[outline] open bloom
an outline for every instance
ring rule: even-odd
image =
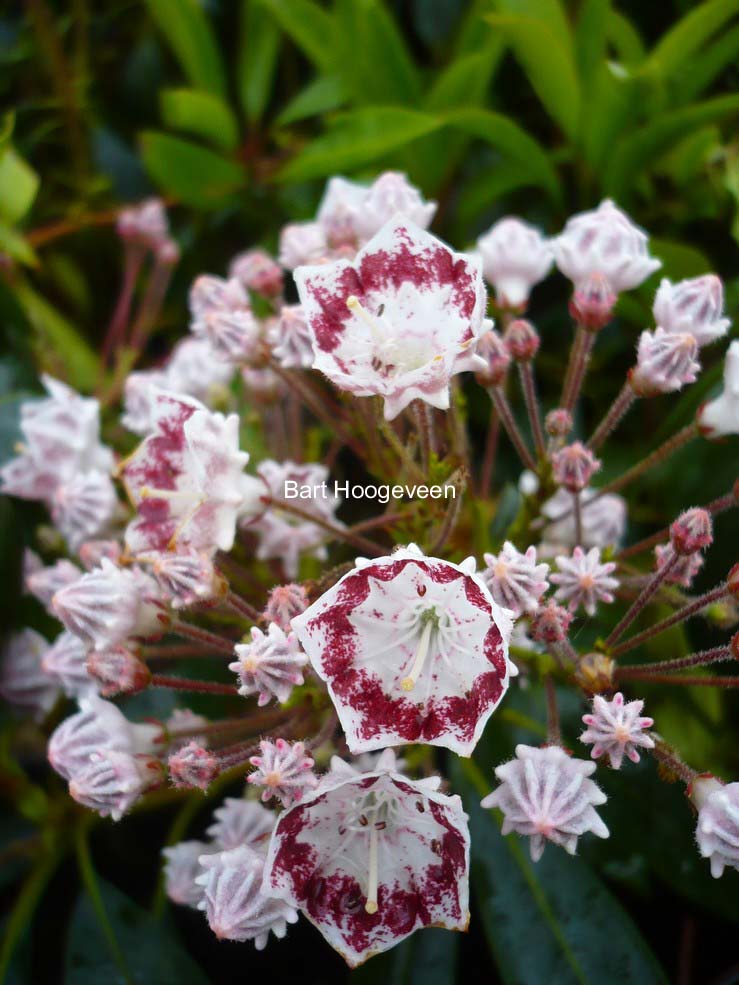
[[[197,907],[205,912],[209,925],[219,939],[246,941],[253,940],[257,951],[266,947],[270,932],[280,939],[285,936],[288,924],[295,923],[298,918],[296,910],[288,904],[265,893],[262,888],[265,864],[261,855],[242,845],[228,851],[203,854],[198,861],[203,873],[194,880],[203,889],[203,897]]]
[[[443,746],[463,755],[470,755],[486,723],[507,690],[510,675],[517,672],[506,656],[512,624],[510,613],[495,602],[481,577],[476,575],[473,557],[458,565],[422,554],[414,544],[387,557],[370,560],[357,559],[356,566],[291,623],[317,674],[326,681],[352,753],[418,741]]]
[[[47,641],[34,630],[27,628],[10,636],[6,641],[0,652],[0,697],[16,707],[32,715],[35,719],[40,720],[51,710],[60,692],[59,683],[44,670],[43,659],[49,648]]]
[[[264,875],[264,890],[302,911],[352,967],[391,947],[421,927],[433,925],[453,930],[466,930],[468,919],[469,830],[459,797],[438,793],[439,777],[415,781],[398,772],[394,756],[385,754],[371,771],[361,773],[334,756],[331,771],[316,790],[280,816],[271,841]]]
[[[540,860],[547,840],[563,847],[571,854],[575,853],[579,837],[588,832],[602,838],[608,837],[609,831],[594,808],[606,802],[606,796],[589,776],[596,770],[596,763],[573,758],[558,745],[539,748],[519,744],[516,748],[516,759],[495,768],[500,785],[480,803],[486,808],[498,807],[505,815],[501,832],[505,835],[513,831],[530,839],[531,858],[535,861]]]
[[[248,506],[249,480],[243,473],[249,455],[239,450],[239,419],[235,414],[227,417],[208,410],[196,400],[161,391],[156,400],[156,418],[154,430],[122,465],[120,471],[128,493],[137,510],[137,517],[128,525],[125,542],[133,554],[169,549],[176,545],[212,553],[217,549],[228,550],[232,547],[238,514]]]
[[[715,438],[739,433],[739,339],[731,343],[726,353],[723,382],[723,393],[702,407],[698,416],[698,422],[701,429],[708,437]]]
[[[584,715],[582,720],[588,727],[580,736],[580,742],[592,745],[591,758],[596,759],[605,754],[609,757],[611,768],[619,769],[622,763],[624,754],[633,762],[639,762],[640,758],[638,747],[650,749],[654,747],[654,740],[644,732],[654,724],[653,719],[641,716],[644,702],[640,700],[625,702],[620,691],[610,700],[596,694],[593,699],[592,713]]]
[[[722,282],[714,273],[699,277],[684,280],[674,284],[666,278],[661,281],[653,306],[653,313],[656,324],[671,333],[691,333],[700,348],[724,336],[732,322],[723,316],[724,299]]]
[[[693,783],[690,795],[698,810],[696,836],[701,856],[710,860],[711,873],[714,878],[720,878],[726,866],[739,870],[739,782],[725,784],[713,776],[698,776]]]
[[[271,623],[266,634],[257,627],[251,627],[251,643],[237,644],[234,648],[237,660],[228,667],[238,675],[240,683],[239,694],[246,696],[258,694],[258,706],[266,705],[274,696],[280,703],[287,701],[294,687],[303,683],[302,669],[308,661],[293,632],[286,634],[276,623]]]
[[[647,235],[637,226],[610,200],[603,200],[597,209],[577,214],[569,219],[563,232],[552,241],[555,261],[560,271],[579,287],[593,274],[604,275],[615,294],[637,287],[662,265],[659,261],[649,256]]]
[[[485,293],[479,263],[453,250],[402,216],[388,222],[351,262],[343,260],[333,263],[299,268],[294,274],[298,290],[314,339],[315,355],[314,367],[325,373],[336,385],[359,396],[380,395],[385,399],[385,416],[391,420],[415,398],[445,410],[449,405],[449,379],[461,370],[485,369],[484,361],[473,354],[476,341],[489,325],[485,320]]]
[[[601,563],[601,550],[595,546],[586,552],[576,545],[571,557],[557,556],[556,561],[558,572],[550,576],[551,582],[558,586],[554,598],[568,603],[569,610],[575,612],[581,605],[589,616],[594,615],[597,601],[608,603],[614,602],[613,590],[618,587],[619,581],[611,575],[618,565],[614,562]]]
[[[507,540],[498,555],[484,554],[484,560],[487,567],[480,574],[496,602],[500,605],[511,610],[517,617],[523,613],[536,611],[540,598],[548,588],[547,575],[550,566],[545,563],[537,563],[537,552],[534,546],[529,546],[524,554],[520,552]]]
[[[536,228],[511,215],[498,221],[476,242],[482,260],[484,278],[495,288],[497,302],[502,306],[516,308],[526,305],[532,287],[547,276],[553,262],[553,253],[550,245]]]

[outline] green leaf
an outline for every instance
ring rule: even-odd
[[[289,102],[279,115],[276,121],[278,125],[283,126],[305,119],[332,111],[341,107],[349,99],[344,84],[338,76],[323,76],[310,83]]]
[[[407,107],[419,102],[421,91],[419,75],[406,47],[404,39],[382,0],[335,0],[336,32],[335,47],[340,74],[359,104],[399,104]]]
[[[718,97],[664,114],[654,122],[645,125],[617,144],[607,163],[604,178],[604,185],[608,194],[618,201],[624,201],[633,185],[633,176],[646,170],[657,155],[663,153],[694,129],[739,115],[739,95],[732,94]]]
[[[495,49],[484,52],[478,52],[462,56],[449,64],[445,69],[438,74],[426,97],[425,106],[429,111],[445,110],[459,106],[464,107],[480,102],[492,73],[492,64],[502,52],[502,44],[498,42]]]
[[[739,0],[709,0],[692,9],[664,34],[649,55],[646,65],[648,70],[665,79],[682,75],[691,64],[693,57],[708,39],[718,31],[739,12]]]
[[[571,55],[573,50],[573,41],[572,34],[563,3],[559,0],[494,0],[493,5],[497,13],[517,18],[526,18],[539,22],[552,39]]]
[[[0,153],[0,220],[10,225],[14,225],[25,216],[30,209],[36,196],[39,185],[39,176],[12,147],[6,146]]]
[[[348,978],[350,985],[376,985],[379,981],[386,985],[454,985],[459,943],[459,934],[440,928],[426,928],[415,933],[409,938],[387,952],[376,957],[351,973]]]
[[[231,110],[223,100],[209,93],[194,89],[165,89],[160,92],[160,104],[163,120],[168,127],[190,133],[203,138],[225,150],[232,150],[237,146],[239,135],[237,122]]]
[[[248,121],[255,122],[261,119],[268,104],[272,90],[280,42],[280,35],[275,21],[266,15],[260,0],[242,0],[241,23],[241,36],[238,59],[238,85],[241,104]]]
[[[259,0],[277,22],[282,29],[318,69],[327,74],[334,72],[336,59],[332,43],[334,36],[334,20],[331,14],[312,0]]]
[[[613,63],[605,61],[599,65],[594,77],[591,81],[588,102],[588,112],[583,116],[581,137],[583,154],[593,169],[600,167],[620,134],[634,124],[641,107],[641,101],[647,91],[647,81],[642,73],[632,73]]]
[[[553,198],[558,199],[561,193],[557,174],[547,155],[539,143],[524,130],[506,116],[491,111],[479,109],[456,110],[445,119],[446,124],[486,141],[500,150],[506,155],[515,160],[545,188],[549,191]]]
[[[644,45],[638,32],[626,17],[615,10],[611,10],[608,21],[608,36],[618,52],[620,59],[626,64],[632,67],[641,64],[646,56]]]
[[[706,255],[696,248],[683,243],[661,238],[650,237],[649,250],[652,255],[662,260],[663,265],[659,272],[659,277],[667,277],[674,281],[695,277],[712,271],[711,262]]]
[[[428,114],[396,107],[371,107],[340,115],[328,134],[314,140],[279,172],[278,178],[282,181],[298,181],[321,177],[344,170],[349,171],[372,163],[418,138],[440,128],[442,120]]]
[[[91,392],[99,382],[98,359],[87,343],[65,317],[51,305],[26,282],[19,279],[14,285],[14,295],[32,328],[34,335],[33,343],[42,366],[54,375],[59,375],[74,388],[84,392]]]
[[[28,266],[38,266],[38,259],[33,249],[23,235],[3,223],[0,223],[0,252],[4,252],[19,262]]]
[[[582,858],[570,856],[554,846],[548,846],[538,864],[530,861],[524,840],[514,835],[503,838],[494,815],[481,809],[478,800],[490,790],[490,784],[473,761],[455,759],[452,766],[452,783],[461,794],[470,818],[472,841],[472,882],[484,930],[504,982],[509,985],[603,985],[607,982],[637,982],[641,985],[666,985],[666,978],[634,923]]]
[[[109,883],[97,877],[96,884],[99,890],[99,902],[104,910],[108,932],[113,934],[119,950],[125,957],[128,973],[122,980],[121,970],[112,957],[106,932],[101,926],[98,911],[87,893],[82,894],[73,912],[68,938],[65,985],[98,985],[102,982],[124,982],[136,985],[205,985],[208,980],[180,943],[175,928],[167,921],[158,921]]]
[[[739,25],[718,37],[713,43],[705,48],[704,52],[693,57],[690,64],[690,71],[681,73],[674,81],[675,96],[678,101],[687,102],[693,99],[708,88],[715,79],[736,62],[739,57]]]
[[[551,32],[543,22],[527,17],[517,17],[493,15],[487,19],[508,39],[532,86],[549,114],[568,136],[572,137],[577,129],[580,112],[580,90],[572,53]]]
[[[603,63],[608,35],[608,27],[611,10],[611,0],[585,0],[581,7],[578,17],[575,38],[575,47],[580,79],[586,88]]]
[[[147,171],[156,184],[166,193],[187,204],[205,209],[221,207],[234,193],[245,184],[245,173],[239,165],[204,147],[157,131],[146,131],[140,135],[141,155]]]
[[[184,73],[193,86],[223,97],[226,93],[225,74],[218,45],[209,21],[198,0],[147,0],[147,5],[152,17],[178,60]]]

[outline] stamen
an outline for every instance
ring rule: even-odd
[[[368,876],[368,884],[367,899],[365,905],[365,911],[370,915],[376,913],[378,909],[377,895],[378,891],[378,829],[375,823],[372,823],[370,834]]]
[[[422,634],[415,655],[414,661],[409,674],[401,682],[401,687],[404,691],[409,692],[414,688],[425,662],[429,649],[431,634],[434,624],[431,612],[426,618]]]

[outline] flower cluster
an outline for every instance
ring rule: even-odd
[[[60,627],[52,643],[28,626],[9,635],[0,660],[0,695],[42,726],[56,707],[47,756],[77,802],[115,821],[137,808],[154,788],[169,783],[171,797],[198,796],[222,778],[244,782],[244,798],[226,798],[202,840],[185,840],[164,850],[166,891],[173,901],[202,911],[216,937],[264,946],[303,914],[352,967],[426,926],[467,928],[470,827],[461,799],[441,784],[434,747],[469,758],[510,690],[536,685],[548,734],[542,745],[517,744],[481,805],[503,812],[503,830],[527,838],[535,862],[549,842],[574,854],[582,836],[608,837],[606,798],[598,770],[627,768],[645,753],[687,786],[698,813],[696,839],[715,876],[739,864],[739,785],[699,773],[658,733],[633,688],[644,682],[692,685],[680,671],[738,658],[739,636],[706,651],[649,663],[642,644],[720,602],[723,628],[736,622],[737,572],[692,593],[718,526],[739,501],[739,483],[715,501],[686,509],[665,528],[627,544],[630,488],[686,444],[739,434],[739,342],[727,348],[723,386],[681,431],[619,473],[607,467],[608,440],[634,404],[690,387],[729,325],[717,276],[654,283],[653,322],[631,341],[634,363],[601,422],[591,422],[581,396],[592,351],[613,320],[617,300],[660,269],[645,233],[611,201],[573,217],[551,238],[516,217],[504,217],[480,237],[473,252],[456,251],[428,231],[436,209],[403,175],[388,172],[369,185],[332,178],[314,220],[284,227],[277,259],[259,247],[237,254],[226,272],[197,276],[189,291],[190,331],[158,367],[134,370],[100,404],[45,376],[48,397],[22,405],[17,453],[0,471],[3,492],[42,503],[61,538],[43,524],[25,558],[24,588]],[[150,255],[152,296],[161,300],[177,255],[160,202],[123,212],[118,228],[125,254],[122,294],[111,321],[103,359],[116,360],[125,346],[139,356],[156,324],[156,304],[131,316],[131,287]],[[571,281],[572,344],[559,401],[544,414],[535,378],[541,345],[531,294],[555,270]],[[224,714],[203,718],[184,703],[160,720],[134,723],[113,699],[151,688],[224,698]],[[338,495],[332,479],[348,472],[407,491],[381,514],[361,515]],[[496,452],[505,435],[522,466],[513,517],[492,487]],[[590,759],[574,755],[562,735],[557,696],[565,687],[581,702]],[[471,453],[463,388],[492,406],[482,455]],[[520,404],[511,394],[514,373],[522,386]],[[408,746],[410,768],[395,755]],[[721,686],[720,673],[698,683]]]

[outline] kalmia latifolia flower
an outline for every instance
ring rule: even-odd
[[[128,525],[125,542],[133,554],[184,547],[211,553],[216,549],[228,550],[233,546],[237,517],[248,508],[251,480],[242,472],[250,456],[239,450],[238,415],[225,416],[209,411],[197,401],[167,393],[159,393],[156,402],[156,422],[154,430],[121,466],[120,473],[128,493],[137,510],[137,517]]]
[[[359,242],[367,242],[399,214],[420,228],[427,229],[436,213],[436,202],[426,202],[417,188],[409,183],[405,175],[398,172],[386,172],[381,175],[364,191],[356,205],[353,223]]]
[[[399,772],[391,751],[368,772],[359,772],[334,756],[331,770],[316,789],[279,817],[270,845],[264,876],[264,890],[302,911],[352,967],[389,948],[422,927],[432,925],[454,930],[466,930],[468,919],[469,831],[460,798],[440,793],[438,776],[415,782]]]
[[[37,720],[44,718],[54,705],[60,693],[59,683],[43,669],[43,659],[49,648],[48,642],[34,630],[27,628],[8,637],[0,651],[0,696],[18,709],[26,712]]]
[[[537,642],[550,644],[565,641],[571,623],[574,615],[561,606],[557,605],[553,600],[549,600],[546,604],[540,607],[533,615],[531,621],[531,637]]]
[[[670,543],[675,553],[681,556],[690,555],[703,550],[710,546],[713,541],[713,524],[711,515],[707,510],[700,508],[691,508],[680,514],[670,527]]]
[[[87,670],[89,647],[76,635],[66,630],[61,633],[43,655],[41,663],[43,671],[70,697],[77,697],[96,689],[96,683]]]
[[[515,217],[506,217],[494,224],[477,242],[477,248],[482,259],[484,277],[495,289],[497,303],[500,307],[516,309],[525,308],[532,288],[547,276],[553,264],[553,254],[551,246],[536,228]]]
[[[527,320],[519,318],[510,322],[505,332],[505,342],[513,358],[521,364],[533,360],[540,346],[540,338],[534,326]]]
[[[119,213],[116,225],[117,231],[121,238],[156,252],[164,242],[168,239],[169,229],[166,211],[163,202],[157,198],[149,198],[131,207],[124,209]]]
[[[520,552],[507,540],[500,552],[496,555],[485,553],[484,560],[486,567],[480,574],[496,603],[510,610],[517,618],[524,613],[537,611],[540,597],[548,590],[547,574],[550,566],[545,563],[537,563],[537,554],[536,547],[530,545],[524,553]]]
[[[151,757],[112,750],[91,753],[87,765],[71,777],[69,784],[69,792],[73,799],[104,817],[111,817],[115,822],[129,811],[143,793],[162,782],[163,774],[161,762]]]
[[[668,279],[662,279],[654,301],[653,312],[655,323],[669,333],[691,333],[700,347],[712,343],[726,334],[731,323],[730,319],[723,317],[724,299],[722,282],[714,273],[685,280],[674,284]]]
[[[699,410],[698,423],[703,433],[710,439],[739,434],[739,340],[735,340],[730,345],[727,351],[725,360],[722,393]]]
[[[610,833],[595,809],[606,802],[606,796],[590,777],[597,767],[595,763],[573,758],[561,747],[554,745],[538,748],[519,744],[515,750],[516,758],[494,769],[500,785],[480,803],[486,808],[498,807],[504,814],[502,829],[504,835],[514,832],[529,837],[532,861],[541,859],[547,841],[565,848],[568,853],[575,854],[579,838],[588,832],[605,839]]]
[[[118,502],[114,485],[108,474],[94,470],[87,473],[76,475],[55,489],[51,508],[52,519],[67,541],[71,551],[76,552],[85,541],[106,531],[114,516]]]
[[[174,787],[181,788],[197,788],[205,791],[216,777],[219,769],[217,757],[214,753],[195,740],[190,740],[187,744],[170,754],[168,761],[169,778]]]
[[[247,361],[256,355],[261,336],[261,329],[251,309],[249,297],[241,281],[235,278],[226,280],[210,275],[201,275],[194,283],[190,293],[191,330],[196,337],[208,339],[216,353],[224,360],[235,363]]]
[[[597,271],[588,275],[581,283],[576,286],[569,304],[569,310],[572,317],[577,324],[591,332],[596,333],[603,329],[612,319],[615,306],[618,299],[605,275]]]
[[[557,451],[551,456],[553,476],[557,484],[572,492],[580,492],[586,488],[594,474],[600,470],[601,463],[588,448],[578,441],[564,447]]]
[[[477,356],[484,361],[485,366],[477,368],[475,372],[476,379],[484,386],[499,386],[505,381],[512,359],[511,354],[504,339],[493,329],[489,329],[482,334],[478,340],[475,351]]]
[[[226,592],[227,585],[224,579],[217,571],[210,556],[206,552],[185,548],[175,551],[163,551],[141,556],[137,559],[146,563],[163,594],[168,600],[174,609],[186,608],[200,602],[206,602]]]
[[[589,727],[580,735],[580,741],[592,746],[591,757],[597,759],[604,755],[608,756],[612,768],[617,770],[621,767],[624,755],[633,762],[640,762],[639,748],[652,749],[655,741],[645,732],[654,724],[653,719],[641,716],[644,702],[640,700],[625,702],[622,694],[618,692],[609,700],[600,695],[595,695],[593,699],[592,712],[583,716],[583,722]]]
[[[637,364],[630,376],[631,385],[639,396],[648,396],[679,391],[685,384],[694,383],[700,370],[700,364],[697,360],[698,346],[695,337],[689,333],[671,333],[658,326],[654,332],[643,331],[638,344]]]
[[[150,670],[140,657],[140,653],[128,646],[118,645],[100,651],[94,650],[89,654],[86,665],[89,676],[97,683],[101,694],[106,697],[121,694],[134,694],[144,689],[149,685],[151,678]]]
[[[256,769],[247,776],[248,782],[264,788],[261,795],[264,803],[276,797],[286,808],[300,800],[306,792],[314,788],[318,781],[313,771],[314,761],[307,753],[304,742],[290,743],[278,737],[275,742],[264,740],[260,742],[260,755],[251,757],[250,762]]]
[[[312,336],[302,305],[285,305],[281,309],[278,317],[268,331],[268,340],[271,345],[273,358],[285,369],[309,369],[313,364],[315,356]]]
[[[627,512],[626,501],[616,493],[596,497],[597,490],[588,487],[580,493],[582,520],[582,546],[586,548],[595,546],[602,547],[619,544],[623,538],[626,528]],[[576,530],[572,507],[572,496],[568,490],[562,488],[542,505],[542,514],[553,521],[544,528],[543,537],[546,544],[575,546]],[[549,553],[557,553],[558,548]]]
[[[145,637],[161,630],[160,618],[161,610],[157,603],[159,594],[154,582],[141,572],[117,566],[104,557],[99,568],[84,574],[76,581],[59,590],[53,597],[52,609],[68,630],[78,636],[90,647],[101,650],[114,646],[131,637]]]
[[[203,888],[195,881],[203,872],[199,859],[208,852],[209,846],[204,842],[193,840],[180,842],[162,850],[162,854],[165,860],[164,868],[165,886],[167,895],[173,902],[196,909],[203,897]]]
[[[615,562],[601,562],[601,550],[595,547],[586,552],[576,545],[571,557],[561,555],[556,558],[557,572],[550,576],[550,581],[558,587],[553,598],[567,603],[572,613],[582,606],[587,614],[591,616],[595,614],[597,602],[610,603],[614,601],[613,591],[618,587],[619,583],[612,575],[617,566]]]
[[[219,939],[244,941],[252,939],[257,950],[265,949],[270,933],[281,939],[287,933],[287,925],[297,922],[298,915],[294,907],[283,901],[265,893],[262,888],[265,866],[264,858],[244,845],[230,850],[200,856],[200,863],[203,873],[194,880],[203,889],[203,897],[198,906],[205,914],[211,929]]]
[[[671,544],[656,545],[655,552],[656,571],[661,571],[669,564],[669,570],[665,577],[665,581],[669,584],[677,584],[687,588],[691,586],[694,579],[704,564],[704,559],[700,552],[679,556],[677,562],[674,561],[675,552]]]
[[[318,222],[307,222],[305,223],[291,223],[283,227],[280,234],[279,253],[279,262],[286,269],[292,271],[301,265],[318,263],[326,259],[331,253],[323,226]]]
[[[507,690],[510,675],[517,672],[506,656],[512,624],[511,614],[496,603],[482,579],[476,573],[473,557],[459,565],[424,555],[414,544],[382,559],[358,559],[355,567],[291,623],[317,674],[326,681],[352,753],[358,753],[397,744],[420,742],[444,746],[462,755],[470,755],[486,723]]]
[[[314,367],[327,375],[338,387],[360,396],[380,395],[384,398],[386,419],[393,419],[416,397],[442,410],[449,407],[449,382],[452,374],[485,367],[483,361],[473,353],[476,341],[488,326],[485,320],[485,293],[479,265],[402,217],[389,221],[353,260],[299,268],[295,273],[297,288],[314,338],[315,354]]]
[[[692,782],[690,796],[698,811],[696,838],[701,856],[710,860],[711,875],[715,878],[719,878],[727,866],[739,870],[739,782],[725,784],[713,776],[699,776]]]
[[[299,584],[276,585],[270,592],[262,618],[269,623],[275,623],[285,632],[290,631],[292,618],[307,610],[309,603],[308,594],[303,586]]]
[[[266,634],[257,627],[251,628],[251,642],[234,646],[234,650],[238,659],[229,665],[229,669],[236,673],[240,681],[239,694],[246,696],[258,694],[258,705],[263,706],[273,698],[283,703],[288,700],[294,686],[303,684],[302,668],[309,662],[300,647],[294,632],[285,633],[277,624],[271,623]]]
[[[240,254],[231,261],[228,273],[230,278],[234,278],[240,281],[245,288],[268,298],[277,298],[282,294],[284,277],[282,269],[275,259],[263,250],[253,249]]]
[[[592,274],[600,274],[606,277],[615,294],[637,287],[662,265],[659,261],[649,256],[647,235],[638,227],[610,200],[604,200],[597,209],[577,214],[568,220],[562,233],[552,241],[555,262],[560,271],[572,281],[577,289]]]
[[[79,579],[82,573],[78,566],[66,559],[60,559],[52,565],[40,567],[29,574],[25,580],[26,588],[45,608],[49,609],[51,601],[56,592]]]

